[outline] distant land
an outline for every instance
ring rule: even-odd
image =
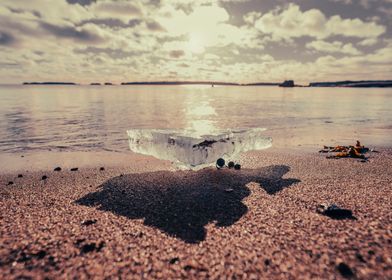
[[[385,80],[375,81],[370,80],[366,81],[348,81],[328,82],[318,82],[310,83],[309,86],[312,87],[359,87],[363,88],[380,87],[392,87],[392,80]]]
[[[308,86],[300,85],[296,85],[293,80],[287,80],[282,83],[270,82],[241,83],[227,82],[205,81],[158,81],[148,82],[144,81],[138,82],[122,82],[121,85],[188,85],[192,85],[231,86],[270,86],[293,87],[345,87],[368,88],[381,88],[392,87],[392,80],[371,80],[353,81],[349,80],[345,81],[325,82],[310,82]],[[23,85],[79,85],[79,84],[71,82],[24,82]],[[89,85],[114,85],[109,82],[103,83],[94,82]]]
[[[77,85],[76,83],[70,82],[23,82],[23,85]]]

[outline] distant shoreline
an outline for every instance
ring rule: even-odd
[[[160,85],[158,86],[167,85],[197,85],[226,86],[270,86],[293,87],[343,87],[366,88],[388,88],[392,87],[392,80],[367,80],[355,81],[347,80],[345,81],[323,82],[312,82],[307,85],[296,85],[293,81],[287,85],[288,80],[282,83],[270,82],[240,83],[228,82],[204,81],[162,81],[148,82],[144,81],[138,82],[123,82],[117,85],[125,86],[130,85]],[[83,85],[72,82],[23,82],[23,85],[71,85],[69,86],[78,85]],[[111,86],[116,84],[108,82],[102,83],[94,82],[89,84],[91,86]]]

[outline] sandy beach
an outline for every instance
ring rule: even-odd
[[[121,166],[108,165],[86,166],[74,164],[78,171],[70,171],[70,166],[62,166],[62,171],[45,170],[22,170],[3,173],[0,177],[0,272],[4,279],[33,279],[106,278],[172,278],[323,279],[357,278],[362,279],[392,279],[392,202],[392,149],[380,149],[380,153],[370,153],[368,162],[352,159],[326,159],[324,154],[274,148],[266,151],[246,153],[241,158],[242,170],[236,170],[208,168],[198,171],[175,171],[170,163],[136,155]],[[322,203],[334,204],[352,211],[354,218],[338,220],[319,214],[316,209]]]

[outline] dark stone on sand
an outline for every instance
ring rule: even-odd
[[[352,211],[348,209],[341,208],[338,206],[334,204],[328,206],[324,205],[319,205],[316,211],[323,215],[327,216],[333,219],[339,220],[348,219],[356,220],[356,219],[353,215]]]
[[[54,171],[61,171],[62,170],[61,167],[58,167],[54,168]]]
[[[179,262],[180,259],[177,257],[175,257],[169,260],[170,265],[171,264],[174,264]]]
[[[41,180],[46,180],[48,178],[45,174],[44,176],[42,176]]]
[[[89,226],[94,224],[98,221],[95,219],[91,219],[93,220],[86,220],[81,223],[81,224],[85,226]]]
[[[265,265],[268,266],[270,265],[271,261],[269,259],[265,259],[264,262]]]
[[[24,176],[22,174],[17,174],[19,175],[16,177],[21,178]]]
[[[194,267],[190,265],[187,265],[182,268],[186,271],[189,271],[193,269],[194,269]]]
[[[337,268],[341,275],[345,278],[350,278],[354,277],[354,274],[351,268],[346,264],[342,262],[343,263],[339,263],[339,266],[338,264]]]
[[[358,252],[356,254],[356,258],[360,261],[364,263],[366,263],[366,261],[362,255]]]
[[[239,164],[235,164],[234,167],[235,170],[240,170],[241,169],[241,165]]]
[[[223,158],[219,158],[216,162],[216,166],[218,169],[223,168],[225,164],[225,160]]]
[[[71,168],[70,171],[78,171],[78,168]]]
[[[228,164],[228,167],[231,168],[229,169],[234,168],[235,164],[233,161],[230,161]]]
[[[7,185],[13,185],[15,183],[13,181],[9,181]]]
[[[83,254],[89,253],[94,251],[99,252],[105,245],[105,243],[104,242],[100,242],[98,245],[94,242],[86,244],[80,247],[80,251],[82,255]]]
[[[39,251],[39,252],[34,255],[39,259],[43,259],[46,255],[47,254],[46,251],[42,250]]]
[[[22,159],[24,156],[25,155],[21,155]]]
[[[106,169],[104,167],[100,167],[100,171],[104,171]]]

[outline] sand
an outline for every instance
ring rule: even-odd
[[[367,163],[352,159],[331,160],[317,153],[273,149],[266,151],[247,153],[240,159],[241,171],[208,169],[197,171],[174,171],[169,163],[139,156],[122,166],[83,166],[75,165],[79,171],[70,171],[68,166],[60,171],[36,171],[22,170],[0,175],[0,275],[5,279],[50,278],[54,279],[85,278],[168,278],[327,279],[355,278],[362,279],[392,279],[392,149],[382,149],[380,153],[372,153]],[[352,211],[355,219],[336,220],[318,213],[315,208],[322,203],[333,203]]]

